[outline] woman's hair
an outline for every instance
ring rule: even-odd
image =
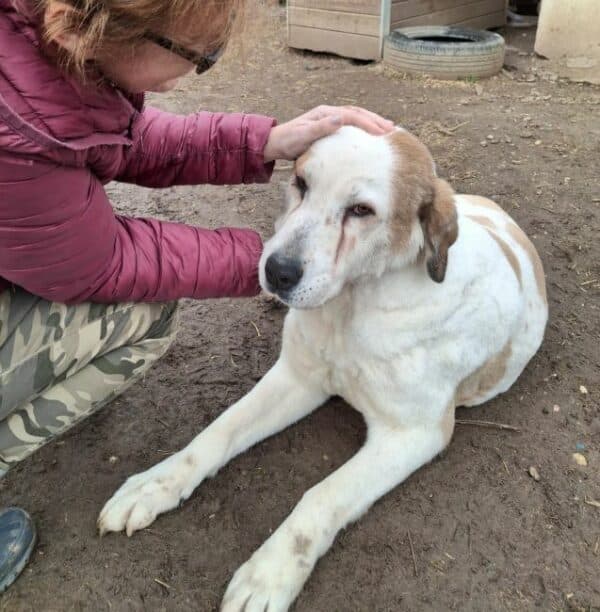
[[[180,33],[181,38],[176,41],[182,44],[202,41],[208,48],[217,47],[225,43],[231,34],[235,23],[240,23],[245,0],[61,0],[74,8],[54,19],[44,20],[44,37],[47,43],[66,35],[76,35],[76,46],[69,51],[60,46],[56,51],[62,65],[84,76],[87,58],[103,50],[127,46],[134,48],[149,33],[172,37],[174,32]],[[36,0],[38,9],[43,16],[51,0]]]

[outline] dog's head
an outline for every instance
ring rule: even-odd
[[[314,308],[322,305],[339,294],[343,287],[365,276],[380,276],[385,272],[417,263],[424,254],[427,272],[434,281],[443,282],[449,248],[456,239],[458,230],[452,189],[444,181],[436,177],[434,162],[427,148],[415,137],[402,129],[378,138],[356,128],[346,127],[318,142],[295,163],[295,172],[288,188],[285,212],[276,225],[276,234],[267,242],[260,264],[260,280],[263,288],[293,308]]]

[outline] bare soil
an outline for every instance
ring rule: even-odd
[[[377,503],[362,519],[339,536],[328,555],[321,560],[294,607],[297,612],[379,612],[410,610],[600,610],[600,508],[593,500],[600,500],[600,239],[600,88],[558,80],[533,53],[533,32],[507,31],[506,71],[494,79],[478,82],[445,82],[394,75],[377,66],[286,49],[281,14],[273,8],[272,24],[247,39],[243,54],[229,58],[202,79],[188,79],[181,88],[152,102],[172,111],[189,112],[200,109],[259,112],[286,120],[320,103],[359,104],[383,114],[418,134],[430,146],[442,173],[458,191],[489,196],[511,213],[533,239],[546,266],[551,316],[544,345],[512,390],[478,409],[459,409],[458,418],[503,422],[518,428],[518,432],[460,424],[446,453]],[[306,420],[250,450],[201,487],[186,504],[130,539],[118,534],[99,539],[94,524],[101,506],[128,475],[146,469],[183,445],[258,381],[277,357],[284,311],[260,299],[184,303],[182,328],[175,347],[146,378],[111,405],[16,468],[0,484],[0,503],[25,506],[37,521],[41,541],[25,574],[0,600],[0,610],[22,611],[103,610],[216,610],[231,574],[289,513],[304,491],[348,459],[361,445],[365,432],[361,416],[336,399]],[[129,214],[158,216],[204,226],[252,226],[268,238],[290,167],[282,166],[267,186],[177,188],[158,191],[116,185],[109,188],[116,207]],[[587,458],[587,467],[577,465],[572,455],[578,451]],[[539,471],[539,482],[528,474],[531,466]]]

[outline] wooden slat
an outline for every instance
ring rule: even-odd
[[[497,12],[504,9],[503,0],[477,0],[477,1],[425,14],[421,14],[417,16],[411,15],[407,2],[392,6],[391,29],[402,27],[417,25],[449,25],[464,22],[479,16]],[[429,0],[417,0],[417,2],[427,1]]]
[[[288,7],[293,8],[295,7],[346,12],[362,14],[377,15],[381,14],[381,2],[390,0],[288,0]]]
[[[475,2],[477,0],[392,0],[392,18],[397,20],[415,17],[462,6]]]
[[[311,50],[313,51],[333,53],[345,57],[368,60],[380,58],[380,50],[379,37],[347,33],[290,25],[288,29],[288,43],[291,47]]]
[[[368,15],[335,11],[330,11],[311,9],[307,9],[291,7],[288,12],[288,22],[289,26],[299,26],[370,36],[379,36],[380,18],[375,15]]]
[[[501,27],[506,25],[506,11],[502,10],[487,15],[483,15],[466,20],[452,25],[458,25],[476,29],[484,29]]]

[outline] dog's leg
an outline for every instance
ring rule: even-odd
[[[365,512],[376,500],[408,477],[412,472],[435,457],[450,439],[446,429],[440,425],[410,429],[370,428],[367,441],[361,450],[339,469],[306,493],[291,514],[270,538],[237,570],[228,587],[221,607],[222,612],[284,612],[293,602],[317,561],[330,547],[338,531]]]
[[[213,475],[231,459],[259,441],[283,429],[310,413],[328,398],[324,392],[298,377],[281,356],[279,361],[249,393],[225,412],[195,438],[187,447],[148,470],[129,478],[105,505],[98,519],[100,533],[125,530],[128,535],[149,525],[159,514],[175,508],[181,501],[187,499],[198,485],[207,477]]]

